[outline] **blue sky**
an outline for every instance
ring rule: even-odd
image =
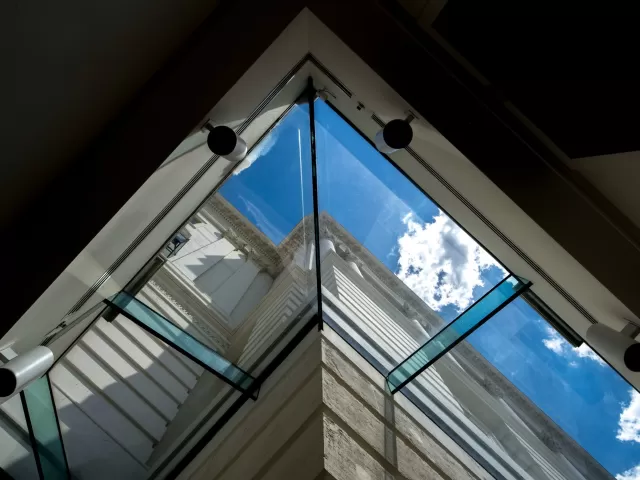
[[[316,102],[316,128],[319,204],[429,305],[447,321],[454,318],[506,275],[506,271],[433,203],[324,103]],[[516,300],[468,338],[471,344],[604,466],[621,480],[640,480],[640,398],[625,381],[586,346],[574,349],[560,337],[523,300]],[[295,107],[256,149],[221,189],[221,194],[277,245],[312,208],[308,118],[307,107]]]

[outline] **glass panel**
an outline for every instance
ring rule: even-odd
[[[321,228],[322,278],[325,320],[385,376],[416,351],[416,355],[390,376],[393,389],[432,361],[431,365],[399,390],[496,478],[557,479],[611,478],[611,473],[625,480],[640,474],[640,458],[634,433],[640,396],[615,374],[605,381],[594,374],[575,377],[575,364],[591,361],[592,368],[602,368],[582,346],[577,350],[553,334],[535,339],[537,358],[524,352],[508,354],[508,345],[492,340],[480,345],[480,333],[490,328],[531,342],[527,328],[516,334],[518,321],[510,320],[497,327],[499,319],[524,302],[517,299],[443,356],[445,346],[457,341],[484,315],[460,317],[472,323],[461,330],[445,327],[507,276],[507,270],[493,258],[336,112],[331,106],[318,99],[316,113]],[[575,355],[553,374],[532,375],[543,370],[554,350]],[[528,394],[511,401],[499,392],[506,389],[512,395],[520,389]],[[607,436],[598,434],[601,422],[607,417]],[[563,393],[568,389],[580,392],[581,401]],[[404,151],[390,156],[407,162]],[[594,461],[589,453],[606,466],[609,473]],[[550,428],[555,421],[566,430]],[[561,439],[564,446],[559,449],[555,439]],[[622,454],[613,462],[617,450]],[[576,409],[569,408],[575,399]],[[587,432],[591,443],[584,441]],[[611,466],[605,463],[604,451]]]
[[[533,478],[615,478],[633,480],[640,464],[640,439],[638,435],[638,409],[640,394],[585,343],[575,348],[521,298],[517,298],[409,384],[402,391],[426,398],[426,391],[439,381],[440,389],[437,395],[442,403],[448,402],[450,418],[460,422],[467,422],[502,464],[523,476],[527,474]],[[548,463],[540,462],[543,457]]]
[[[149,305],[154,295],[166,293],[190,315],[186,320],[176,318],[171,308],[155,309],[206,344],[215,343],[217,351],[255,377],[263,368],[261,358],[269,353],[289,331],[300,327],[299,320],[317,310],[314,250],[313,208],[308,105],[303,101],[291,106],[278,122],[254,147],[228,178],[189,220],[181,230],[188,239],[178,252],[167,260],[147,285],[135,296]]]
[[[140,301],[125,292],[121,292],[108,302],[118,307],[127,317],[153,333],[171,345],[200,363],[214,373],[225,379],[243,391],[247,391],[251,386],[254,380],[251,376],[212,350],[201,343]]]
[[[30,384],[23,392],[26,411],[37,447],[37,453],[42,469],[44,480],[61,479],[69,478],[66,459],[61,437],[53,399],[50,388],[48,376],[44,376]]]
[[[451,323],[433,337],[392,371],[387,378],[392,394],[438,359],[454,345],[493,316],[497,310],[502,308],[528,287],[529,283],[520,280],[513,276],[509,276]]]
[[[247,156],[185,222],[179,231],[186,242],[171,256],[159,254],[155,265],[135,292],[135,298],[149,306],[176,327],[223,357],[254,378],[258,378],[269,366],[307,331],[318,308],[316,277],[309,109],[305,99],[290,106],[277,103],[273,111],[283,112],[280,118],[270,113],[267,117],[275,121],[271,129],[252,148]],[[190,450],[210,421],[228,409],[229,402],[225,400],[230,393],[227,385],[201,377],[190,395],[211,400],[200,410],[180,409],[175,423],[184,426],[182,449],[182,453]],[[167,341],[173,341],[165,330]]]
[[[323,296],[327,311],[341,312],[340,328],[379,347],[384,354],[380,360],[388,372],[420,347],[428,337],[439,331],[475,301],[507,276],[506,270],[385,157],[350,125],[326,102],[316,100],[316,127],[321,247]]]
[[[1,474],[5,472],[12,478],[16,480],[30,480],[38,478],[38,471],[30,439],[25,415],[20,396],[16,395],[9,399],[3,400],[0,406],[0,478],[4,478]]]

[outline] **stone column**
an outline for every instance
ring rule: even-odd
[[[311,263],[313,256],[313,252],[312,245],[302,243],[297,249],[293,256],[293,260],[297,265],[306,270],[310,268]]]
[[[349,251],[348,249],[343,257],[344,259],[351,269],[359,275],[362,276],[362,274],[358,266],[359,260],[350,250]]]
[[[320,228],[320,246],[319,244],[320,252],[320,260],[322,261],[328,255],[330,251],[336,252],[333,235],[329,230],[329,229],[326,225]]]
[[[336,252],[335,247],[333,242],[332,239],[325,237],[321,237],[320,240],[320,257],[321,261],[328,255],[330,251]]]

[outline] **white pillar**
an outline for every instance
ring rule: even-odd
[[[349,266],[350,268],[360,276],[362,276],[362,274],[359,268],[357,263],[358,259],[357,258],[353,253],[349,252],[345,255],[344,259],[345,261]]]
[[[294,254],[293,261],[302,268],[312,270],[316,261],[314,243],[300,245]],[[336,252],[336,250],[333,242],[330,238],[324,237],[320,237],[320,260],[322,261],[330,251]]]
[[[311,267],[315,261],[313,246],[313,244],[301,244],[296,251],[293,258],[293,262],[302,268],[306,270],[311,269]]]
[[[322,261],[327,255],[331,251],[336,252],[334,244],[332,240],[328,238],[324,237],[320,237],[320,260]]]

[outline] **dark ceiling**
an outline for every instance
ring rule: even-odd
[[[510,101],[571,158],[575,158],[640,150],[639,122],[640,98],[637,61],[640,44],[640,34],[637,27],[638,14],[609,2],[593,4],[545,3],[531,1],[503,2],[492,0],[481,2],[467,2],[460,0],[449,0],[432,26]],[[634,2],[626,2],[630,8]]]

